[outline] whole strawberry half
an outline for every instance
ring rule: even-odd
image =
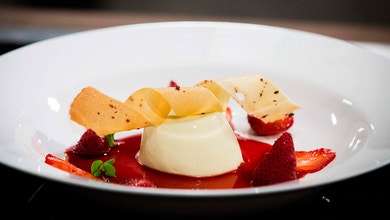
[[[253,131],[257,134],[262,136],[273,135],[283,132],[290,128],[293,125],[294,121],[293,114],[288,115],[281,119],[277,120],[273,122],[265,123],[260,119],[255,117],[252,115],[248,114],[247,117],[248,122]]]
[[[294,144],[292,136],[289,132],[283,132],[281,136],[275,141],[272,147],[264,156],[258,163],[254,170],[251,182],[253,186],[261,186],[284,182],[297,179],[296,168],[296,160]]]
[[[96,134],[92,129],[87,129],[83,134],[77,143],[72,149],[72,152],[80,156],[85,157],[93,157],[102,156],[110,151],[110,147],[108,143],[105,139],[104,137],[101,137]]]

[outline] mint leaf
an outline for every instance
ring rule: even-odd
[[[116,177],[115,176],[116,171],[114,166],[112,164],[108,163],[104,163],[102,166],[102,170],[104,171],[106,176]]]
[[[101,172],[100,168],[103,163],[103,161],[101,160],[95,160],[91,165],[91,173],[95,176],[100,176],[102,172]]]
[[[91,173],[95,176],[100,176],[104,173],[106,176],[115,177],[116,173],[116,170],[113,164],[116,161],[114,160],[116,159],[112,158],[103,163],[103,161],[101,160],[95,160],[91,165]]]

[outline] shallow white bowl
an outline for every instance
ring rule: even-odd
[[[345,41],[305,32],[261,25],[219,22],[162,22],[114,27],[77,33],[42,41],[15,50],[0,56],[0,99],[3,109],[0,119],[2,124],[0,132],[0,162],[24,172],[71,186],[93,197],[104,198],[109,202],[124,206],[137,207],[141,210],[171,212],[222,213],[264,210],[288,204],[306,198],[315,191],[327,185],[375,170],[390,162],[389,110],[390,106],[390,61]],[[115,98],[125,100],[129,94],[141,87],[151,87],[166,86],[172,78],[181,85],[193,85],[202,80],[249,74],[257,73],[270,79],[303,108],[296,112],[294,127],[289,131],[293,134],[296,150],[307,150],[323,147],[333,149],[337,154],[336,159],[325,169],[296,181],[262,187],[228,190],[193,190],[134,188],[113,184],[92,182],[63,172],[44,163],[44,157],[48,152],[63,157],[64,149],[76,143],[84,129],[71,121],[68,114],[70,103],[81,88],[90,85]],[[233,104],[235,126],[245,135],[251,135],[244,113]]]

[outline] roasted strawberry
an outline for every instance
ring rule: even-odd
[[[255,117],[252,115],[248,114],[247,117],[248,122],[253,131],[257,134],[262,136],[273,135],[286,131],[293,125],[294,121],[293,114],[288,115],[281,119],[277,120],[273,122],[265,123],[260,119]]]
[[[257,165],[253,173],[251,184],[254,186],[261,186],[284,182],[297,179],[296,170],[296,160],[294,144],[292,136],[289,132],[283,132],[281,136],[277,139],[272,146],[271,150],[267,152]]]
[[[102,156],[110,151],[110,147],[108,143],[105,139],[104,137],[101,137],[96,134],[96,132],[91,129],[87,129],[81,137],[76,145],[72,148],[72,152],[80,156],[87,157],[91,157]]]
[[[322,169],[335,159],[336,155],[336,153],[335,152],[325,148],[314,149],[316,150],[306,151],[296,151],[297,175],[298,178],[304,177],[307,174],[316,172]]]

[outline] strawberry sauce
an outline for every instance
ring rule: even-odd
[[[150,169],[139,164],[136,158],[140,146],[141,134],[137,134],[120,139],[115,140],[116,144],[105,156],[90,158],[83,158],[73,153],[70,148],[66,151],[67,161],[84,170],[90,173],[90,168],[93,161],[98,160],[106,161],[113,158],[115,159],[114,166],[116,170],[116,177],[102,177],[105,181],[113,183],[122,184],[127,180],[134,178],[145,179],[151,181],[159,188],[192,189],[226,189],[251,187],[251,183],[247,177],[251,175],[255,165],[255,161],[257,161],[267,152],[271,149],[272,145],[250,139],[247,139],[237,135],[244,161],[238,169],[229,173],[217,176],[200,178],[188,177],[170,174],[165,173]]]

